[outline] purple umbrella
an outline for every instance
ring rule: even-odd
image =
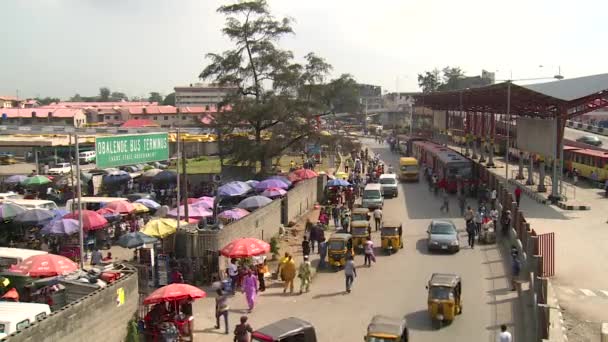
[[[256,190],[261,191],[263,191],[270,188],[275,188],[286,189],[289,187],[284,181],[277,179],[268,179],[263,181],[256,185]]]
[[[255,186],[261,181],[255,180],[249,180],[245,182],[253,188],[255,188]]]
[[[287,177],[278,175],[275,175],[268,178],[269,179],[277,179],[284,182],[284,183],[288,185],[288,187],[292,185],[292,183]]]
[[[218,188],[218,196],[227,196],[229,197],[234,196],[241,196],[246,194],[253,189],[249,184],[239,181],[233,181],[235,182],[230,182],[223,185]]]
[[[218,215],[218,219],[219,218],[227,220],[237,220],[242,218],[250,214],[250,212],[244,209],[238,208],[228,210],[224,211]]]
[[[52,221],[40,230],[43,235],[50,235],[48,234],[57,235],[70,235],[75,234],[79,232],[79,224],[77,220],[73,219],[58,219]]]
[[[4,182],[10,184],[18,184],[20,183],[28,177],[24,175],[14,175],[5,179]]]
[[[288,192],[286,190],[279,188],[269,188],[265,190],[259,195],[265,196],[270,198],[279,197],[284,195]]]
[[[237,206],[239,208],[250,210],[254,210],[258,208],[262,207],[272,202],[273,201],[269,198],[262,196],[251,196],[241,201]]]
[[[213,201],[210,202],[206,201],[199,201],[191,204],[191,206],[206,209],[212,209],[214,205]]]
[[[191,218],[199,218],[211,216],[214,214],[212,212],[204,208],[191,205],[188,205],[188,216]],[[174,210],[169,211],[168,216],[175,217],[177,217],[178,212],[177,208],[172,209]],[[185,209],[183,205],[178,208],[180,209],[179,210],[180,218],[183,218],[185,214]]]
[[[201,201],[213,204],[215,199],[214,197],[203,196],[197,199],[200,201]]]

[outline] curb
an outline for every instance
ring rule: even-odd
[[[550,319],[549,341],[562,342],[568,342],[567,331],[565,325],[561,306],[560,306],[555,292],[553,288],[552,282],[548,279],[548,287],[547,291],[548,301],[549,308],[556,309],[551,311],[549,315]],[[554,312],[557,315],[553,315]]]
[[[545,197],[541,195],[537,192],[525,186],[522,186],[521,183],[517,182],[516,180],[510,179],[508,181],[509,183],[518,187],[525,193],[534,200],[541,204],[548,204],[549,202]]]
[[[569,205],[563,202],[558,202],[557,205],[560,208],[564,210],[589,210],[592,208],[588,205]]]

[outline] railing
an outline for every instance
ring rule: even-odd
[[[560,191],[560,195],[564,201],[576,199],[576,186],[568,183],[562,182],[559,191]],[[552,175],[549,171],[545,176],[544,181],[545,188],[550,191],[552,184]],[[540,180],[540,176],[537,172],[533,172],[532,175],[533,181],[535,186],[538,186]],[[518,167],[514,170],[511,170],[510,179],[518,179],[519,171]],[[524,168],[522,174],[524,179],[519,179],[525,183],[528,179],[529,172],[528,168]]]

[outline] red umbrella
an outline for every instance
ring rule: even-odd
[[[74,271],[78,269],[78,265],[71,260],[63,256],[51,254],[44,254],[40,255],[35,255],[27,258],[20,263],[11,267],[8,271],[32,277],[49,277],[66,274]]]
[[[114,209],[113,209],[105,207],[97,210],[96,211],[97,213],[103,216],[104,215],[108,215],[112,216],[115,215],[119,215],[119,212]]]
[[[291,173],[289,173],[286,177],[290,182],[294,183],[302,180],[298,175],[293,172]]]
[[[135,207],[129,202],[125,201],[115,201],[107,204],[104,208],[112,209],[120,213],[121,214],[129,214],[135,211]]]
[[[101,215],[94,211],[86,210],[82,210],[83,222],[83,228],[85,231],[101,229],[108,224],[108,221]],[[64,218],[69,218],[73,219],[78,220],[78,211],[64,215]]]
[[[268,253],[270,250],[270,245],[264,241],[254,238],[241,238],[231,242],[223,248],[222,248],[220,252],[223,256],[231,258],[240,258],[247,257],[256,256]]]
[[[182,283],[175,283],[160,288],[156,290],[152,293],[142,302],[146,305],[159,303],[164,302],[170,302],[177,301],[185,299],[195,299],[202,298],[206,297],[206,293],[202,290],[190,285]]]
[[[187,204],[192,204],[196,203],[200,201],[198,198],[188,198],[187,200]]]
[[[292,172],[292,173],[299,177],[301,179],[308,179],[317,177],[318,175],[315,171],[308,169],[299,169]]]

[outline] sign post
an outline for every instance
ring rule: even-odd
[[[169,146],[167,133],[151,133],[147,134],[127,135],[120,135],[101,137],[96,138],[95,148],[96,154],[96,164],[98,168],[104,168],[166,160],[169,159]]]

